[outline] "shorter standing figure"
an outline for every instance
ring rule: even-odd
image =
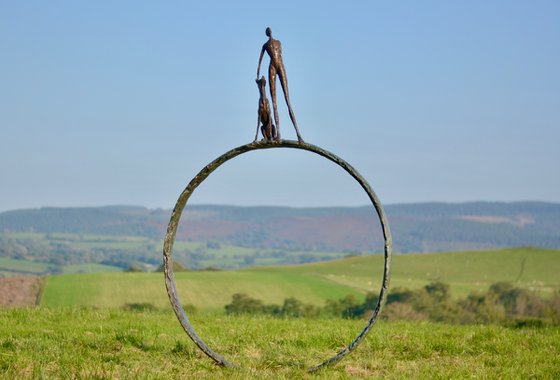
[[[260,94],[258,106],[258,115],[257,128],[255,137],[254,141],[256,142],[258,138],[259,128],[263,136],[264,140],[269,142],[276,140],[276,128],[272,122],[269,102],[266,96],[266,81],[264,76],[262,76],[261,79],[256,79]]]

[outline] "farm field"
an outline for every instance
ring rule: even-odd
[[[8,277],[32,275],[38,276],[47,274],[55,270],[62,273],[87,273],[110,272],[121,272],[122,269],[115,266],[92,263],[80,264],[72,264],[55,267],[47,263],[28,260],[13,259],[0,257],[0,278],[4,277]]]
[[[378,292],[381,280],[383,257],[378,255],[352,257],[338,260],[294,266],[257,267],[228,271],[208,271],[176,272],[176,281],[181,301],[202,310],[223,310],[224,305],[230,302],[233,294],[242,293],[269,303],[281,303],[285,298],[295,297],[303,302],[322,306],[327,299],[338,299],[349,294],[362,297],[369,291]],[[560,251],[528,248],[488,251],[402,255],[393,257],[391,288],[405,287],[412,289],[421,287],[432,281],[441,281],[450,285],[452,297],[463,297],[474,291],[486,291],[491,284],[502,281],[511,282],[517,286],[535,290],[545,298],[560,287]],[[41,304],[50,307],[68,306],[119,307],[132,303],[147,303],[159,308],[169,308],[169,303],[165,289],[162,273],[96,273],[57,275],[48,277]]]
[[[508,328],[496,326],[464,326],[417,322],[379,322],[357,349],[339,363],[311,374],[306,373],[306,369],[323,361],[348,344],[363,327],[365,321],[338,319],[287,319],[250,316],[218,316],[196,315],[190,320],[208,345],[242,368],[236,369],[218,367],[195,347],[182,330],[171,312],[163,311],[137,312],[111,309],[69,308],[38,308],[34,309],[0,309],[0,369],[2,377],[18,379],[41,378],[156,378],[160,379],[181,378],[213,379],[284,378],[348,379],[353,378],[399,378],[422,379],[445,378],[500,378],[515,379],[538,378],[552,379],[560,377],[560,330],[556,327],[530,328]]]
[[[20,260],[2,257],[0,257],[0,277],[10,277],[16,275],[40,275],[46,273],[49,269],[49,265],[45,263],[31,261],[25,260]]]
[[[121,236],[74,233],[0,232],[0,277],[35,274],[36,275],[79,272],[88,273],[125,270],[132,266],[148,270],[155,270],[161,261],[162,241],[140,236]],[[257,265],[271,265],[294,264],[330,260],[345,257],[348,253],[342,252],[293,250],[265,248],[259,249],[210,242],[177,240],[174,247],[174,258],[184,265],[194,269],[211,268],[233,269]]]

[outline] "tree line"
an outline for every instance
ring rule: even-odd
[[[381,318],[387,320],[425,320],[437,322],[457,324],[501,324],[519,326],[529,325],[560,324],[560,290],[556,290],[551,297],[545,299],[533,291],[515,286],[507,282],[499,282],[491,285],[487,292],[473,292],[465,298],[455,299],[451,297],[449,284],[441,282],[433,282],[419,289],[396,288],[389,293]],[[262,314],[277,317],[316,317],[369,318],[377,301],[377,295],[369,292],[363,301],[351,294],[337,300],[327,300],[324,307],[304,303],[294,297],[286,298],[281,305],[265,303],[242,293],[232,295],[232,301],[224,307],[226,314]]]

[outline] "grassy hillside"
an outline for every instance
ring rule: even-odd
[[[212,271],[181,272],[176,274],[176,280],[182,302],[204,310],[223,310],[223,306],[230,302],[233,293],[244,293],[269,303],[281,303],[286,297],[295,297],[304,302],[323,306],[326,299],[337,299],[349,294],[362,295],[369,291],[378,292],[381,279],[383,258],[379,255],[354,257],[333,261],[294,266],[260,267],[231,271],[210,272]],[[448,253],[401,255],[393,258],[392,287],[418,288],[436,279],[450,284],[452,293],[455,297],[464,296],[474,290],[485,290],[493,283],[501,281],[511,282],[518,286],[538,290],[544,297],[560,285],[560,251],[525,248],[491,251],[480,251]],[[97,274],[57,275],[48,277],[42,301],[44,306],[68,306],[77,305],[107,307],[120,307],[128,303],[148,303],[161,308],[169,308],[162,273],[101,273]]]
[[[465,295],[473,290],[483,290],[494,282],[505,281],[547,293],[560,286],[560,251],[529,248],[517,248],[488,251],[474,251],[443,253],[398,255],[393,257],[391,288],[400,287],[416,288],[436,280],[450,284],[454,294],[458,296]],[[326,277],[337,283],[344,284],[363,291],[379,289],[379,283],[375,282],[371,284],[371,274],[380,273],[383,260],[382,256],[366,256],[302,266],[292,268],[297,272],[307,272]]]

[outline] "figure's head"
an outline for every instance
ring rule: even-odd
[[[266,86],[266,80],[264,76],[263,75],[260,79],[256,79],[256,82],[258,86],[260,89],[264,89]]]
[[[266,35],[269,37],[271,37],[272,33],[272,32],[270,27],[267,27],[265,33],[266,31]]]

